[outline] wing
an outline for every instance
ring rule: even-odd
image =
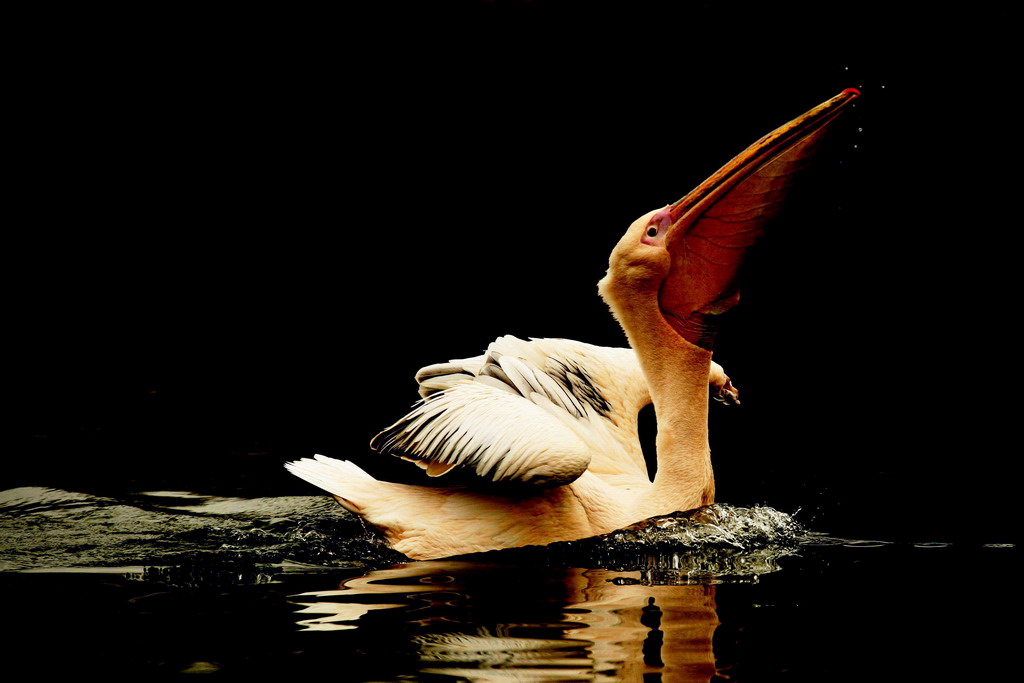
[[[555,417],[534,402],[485,383],[470,381],[433,394],[419,403],[411,412],[373,439],[370,446],[382,453],[396,455],[421,464],[431,476],[439,476],[460,465],[470,467],[481,477],[494,481],[515,481],[540,485],[557,485],[571,482],[586,470],[591,458],[585,444]]]
[[[422,399],[411,412],[371,440],[371,447],[382,453],[399,456],[421,465],[431,476],[439,476],[460,465],[474,470],[479,476],[494,481],[514,481],[548,486],[569,483],[589,468],[601,474],[626,474],[646,477],[646,470],[636,433],[636,412],[650,400],[634,353],[628,349],[612,349],[563,340],[522,340],[509,336],[494,341],[485,355],[424,367],[417,374]]]

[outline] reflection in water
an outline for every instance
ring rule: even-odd
[[[970,667],[973,681],[989,659],[1011,650],[1017,631],[1005,627],[1008,603],[1002,593],[1015,587],[1020,565],[1015,545],[988,540],[973,549],[957,543],[860,541],[800,530],[787,515],[768,509],[715,506],[650,520],[596,539],[440,561],[402,564],[332,502],[314,497],[240,499],[161,491],[113,498],[31,487],[0,492],[0,571],[0,586],[13,635],[7,635],[8,650],[20,654],[43,648],[34,662],[67,667],[70,674],[144,678],[153,674],[215,672],[245,677],[362,681],[499,680],[693,681],[836,680],[926,680],[932,670],[944,681],[957,661]]]
[[[716,672],[711,640],[718,623],[712,585],[649,585],[638,572],[625,573],[601,569],[568,568],[541,572],[522,567],[450,561],[408,563],[344,581],[338,589],[305,593],[293,597],[301,608],[297,613],[299,626],[310,631],[361,629],[395,635],[394,645],[407,649],[397,656],[412,659],[420,673],[451,676],[476,681],[505,680],[653,680],[708,681]]]
[[[0,492],[0,569],[30,571],[73,566],[146,566],[132,581],[215,593],[238,586],[275,586],[285,575],[310,576],[328,566],[348,568],[340,584],[327,591],[300,592],[295,598],[298,635],[349,639],[335,645],[341,651],[360,652],[362,662],[392,662],[396,671],[484,680],[653,680],[664,674],[678,680],[707,680],[715,671],[710,639],[718,624],[712,584],[754,582],[762,574],[778,571],[778,559],[796,553],[798,528],[789,516],[767,508],[737,508],[719,505],[647,520],[604,536],[545,547],[500,551],[455,560],[394,565],[402,559],[368,535],[362,525],[327,500],[316,497],[242,499],[162,491],[109,498],[43,488],[26,488]]]

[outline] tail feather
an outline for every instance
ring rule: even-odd
[[[367,483],[377,482],[374,478],[352,462],[335,459],[316,454],[313,459],[307,458],[285,464],[286,469],[296,476],[332,494],[343,507],[355,514],[363,514],[363,507],[356,500]]]

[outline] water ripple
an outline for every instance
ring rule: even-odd
[[[149,491],[115,498],[30,486],[0,492],[0,570],[148,566],[149,578],[178,585],[256,584],[270,581],[283,567],[375,569],[407,560],[387,547],[356,518],[327,498],[316,496],[230,498],[175,491]],[[843,539],[807,530],[787,514],[768,507],[738,507],[716,504],[694,510],[655,517],[599,537],[535,547],[497,551],[470,556],[475,561],[526,564],[551,567],[590,567],[634,574],[617,578],[620,583],[653,586],[757,581],[761,575],[778,572],[786,558],[818,548],[872,549],[894,545],[888,541]],[[916,548],[944,548],[949,543],[915,543]],[[1013,547],[1008,544],[989,544],[993,547]]]
[[[307,496],[245,499],[224,498],[180,493],[135,494],[122,500],[44,488],[23,488],[0,492],[0,571],[64,567],[188,564],[192,565],[295,562],[335,566],[372,566],[402,559],[401,555],[388,549],[364,528],[363,524],[328,499]]]

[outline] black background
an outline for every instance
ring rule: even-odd
[[[316,452],[355,460],[378,476],[411,477],[406,467],[374,457],[366,443],[416,399],[412,374],[424,364],[479,354],[496,335],[568,337],[613,346],[625,341],[595,292],[611,248],[634,217],[678,198],[759,136],[849,86],[864,93],[752,259],[741,306],[729,314],[715,352],[744,394],[741,408],[712,407],[712,441],[720,501],[796,510],[811,527],[859,537],[1002,541],[1012,532],[1015,445],[1017,164],[1020,154],[1014,68],[1000,33],[1008,18],[985,13],[900,16],[851,2],[828,10],[798,4],[682,3],[660,6],[535,1],[390,4],[320,14],[239,7],[235,10],[59,11],[20,19],[7,107],[14,116],[7,242],[11,426],[3,486],[38,485],[97,491],[164,488],[258,495],[314,492],[281,468],[282,462]]]

